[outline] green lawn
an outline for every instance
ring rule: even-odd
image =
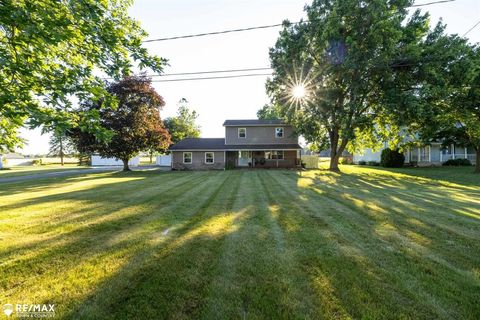
[[[472,168],[384,169],[344,165],[341,175],[318,170],[302,172],[273,170],[210,172],[162,172],[154,171],[123,173],[111,172],[0,185],[0,303],[55,303],[59,319],[293,319],[480,319],[480,176],[471,174]]]

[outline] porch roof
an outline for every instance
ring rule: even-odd
[[[169,150],[175,151],[176,150],[225,150],[225,138],[187,138],[178,142],[171,146],[170,146]]]

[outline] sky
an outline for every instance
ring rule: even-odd
[[[130,15],[140,22],[142,26],[149,34],[148,39],[185,35],[281,23],[285,19],[297,21],[304,16],[303,8],[307,2],[303,0],[136,0],[130,10]],[[160,115],[164,118],[176,115],[179,100],[186,97],[191,108],[199,114],[198,122],[201,127],[201,137],[224,137],[223,123],[224,119],[247,119],[256,118],[256,111],[269,101],[265,91],[266,76],[242,78],[154,83],[157,92],[164,97],[166,104]],[[174,73],[270,67],[268,51],[275,44],[280,27],[219,35],[148,43],[143,44],[150,52],[169,60],[169,65],[164,69],[165,73]],[[430,12],[432,26],[441,18],[447,25],[447,32],[462,35],[480,19],[480,0],[458,0],[454,2],[434,5],[421,8]],[[42,135],[39,129],[33,130],[24,130],[20,134],[28,141],[20,152],[27,154],[43,154],[48,152],[48,134]],[[471,42],[480,42],[480,25],[467,35]],[[417,0],[415,4],[424,4],[434,0]]]

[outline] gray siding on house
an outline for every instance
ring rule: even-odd
[[[287,125],[279,125],[277,126],[229,126],[225,127],[226,135],[226,145],[237,145],[260,144],[298,144],[298,139],[296,135],[294,135],[293,128]],[[275,138],[275,128],[282,127],[284,128],[284,138]],[[246,138],[238,138],[238,128],[246,128]]]
[[[177,170],[222,170],[225,168],[224,151],[212,151],[214,154],[214,164],[205,164],[205,153],[210,151],[191,151],[192,154],[192,164],[187,164],[183,163],[183,152],[191,152],[189,151],[172,151],[172,169]]]

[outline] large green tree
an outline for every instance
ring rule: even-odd
[[[0,6],[0,148],[10,150],[21,143],[16,130],[28,120],[31,126],[43,125],[47,130],[52,130],[59,122],[73,126],[77,125],[99,132],[100,127],[93,124],[95,114],[87,114],[77,119],[72,112],[72,102],[76,99],[97,98],[104,97],[106,93],[104,81],[97,75],[102,73],[111,78],[120,79],[123,75],[130,74],[133,67],[150,68],[154,71],[160,72],[166,60],[150,55],[142,45],[142,40],[146,37],[146,33],[135,20],[128,16],[128,9],[133,1],[127,0],[3,0]],[[80,119],[88,123],[78,123]]]
[[[381,0],[314,0],[312,4],[305,7],[308,20],[297,24],[285,23],[276,44],[270,51],[271,64],[274,71],[273,77],[267,82],[267,90],[274,104],[279,105],[284,118],[295,126],[300,134],[310,143],[322,144],[327,136],[331,153],[330,170],[338,171],[338,159],[349,144],[352,149],[362,144],[373,144],[377,137],[389,134],[393,125],[385,121],[389,117],[383,117],[385,104],[396,100],[396,96],[402,94],[394,89],[398,80],[406,84],[410,78],[403,79],[407,58],[418,53],[418,47],[429,30],[427,14],[421,14],[418,10],[409,17],[408,8],[414,1],[408,0],[389,1]]]
[[[165,126],[168,130],[171,136],[172,143],[175,143],[182,140],[186,138],[196,138],[200,137],[200,126],[196,122],[198,115],[195,110],[190,110],[188,105],[188,101],[183,97],[178,103],[178,107],[177,116],[171,117],[165,119]]]
[[[430,56],[429,62],[418,66],[415,74],[411,75],[417,79],[418,83],[411,91],[409,99],[415,103],[404,104],[401,112],[391,113],[396,122],[409,128],[413,132],[418,133],[417,137],[422,143],[427,143],[433,140],[442,141],[446,144],[453,143],[467,147],[472,146],[476,151],[476,167],[475,172],[480,173],[480,47],[476,44],[469,44],[468,40],[455,35],[448,35],[444,33],[445,26],[439,24],[436,29],[428,35],[423,48],[423,54]]]
[[[118,107],[110,107],[105,100],[88,100],[82,103],[82,114],[94,112],[98,114],[101,127],[110,133],[110,137],[106,141],[98,138],[93,134],[79,128],[73,128],[69,132],[79,152],[88,154],[97,153],[104,157],[112,157],[122,160],[124,167],[124,171],[129,171],[128,160],[140,152],[149,150],[154,145],[159,149],[165,149],[171,143],[170,137],[161,120],[159,111],[164,105],[164,100],[151,85],[151,80],[144,76],[129,76],[108,86],[107,91],[118,100]]]

